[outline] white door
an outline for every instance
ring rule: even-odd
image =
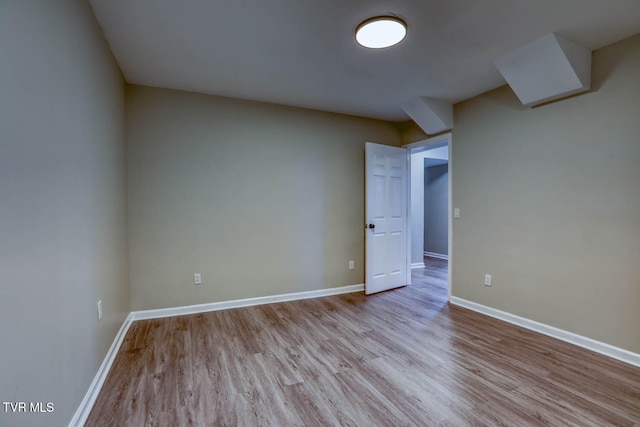
[[[366,256],[365,293],[370,294],[407,285],[408,274],[407,221],[407,194],[408,190],[407,175],[408,153],[406,149],[366,142],[365,146],[366,158],[365,163],[366,207]]]

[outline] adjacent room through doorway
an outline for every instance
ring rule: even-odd
[[[449,150],[451,134],[439,136],[406,146],[411,150],[410,205],[411,216],[410,221],[412,285],[424,285],[428,283],[430,292],[441,294],[443,302],[447,302],[450,294],[449,270],[450,238],[450,201]]]

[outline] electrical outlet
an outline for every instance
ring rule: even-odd
[[[202,282],[201,273],[195,273],[194,276],[194,285],[198,285],[202,284]]]
[[[97,303],[97,314],[98,320],[101,320],[102,318],[103,313],[102,312],[102,300],[99,300]]]
[[[455,208],[454,211],[454,218],[458,219],[459,217],[460,219],[460,210],[459,208]]]
[[[492,275],[488,274],[485,274],[484,285],[487,286],[492,286]]]
[[[350,270],[354,270],[355,268],[355,264],[353,260],[350,260],[348,264]]]

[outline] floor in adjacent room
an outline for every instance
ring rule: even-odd
[[[383,425],[578,425],[582,426],[631,425],[640,423],[640,369],[577,347],[447,303],[447,261],[425,257],[426,269],[412,270],[413,285],[370,296],[357,293],[138,322],[132,324],[91,413],[86,425],[152,426],[217,425],[239,426],[348,425],[364,426]]]

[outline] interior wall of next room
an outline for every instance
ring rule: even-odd
[[[448,254],[448,163],[425,167],[424,173],[424,252],[432,254],[437,254],[446,257]],[[428,164],[429,159],[425,159],[425,164]]]

